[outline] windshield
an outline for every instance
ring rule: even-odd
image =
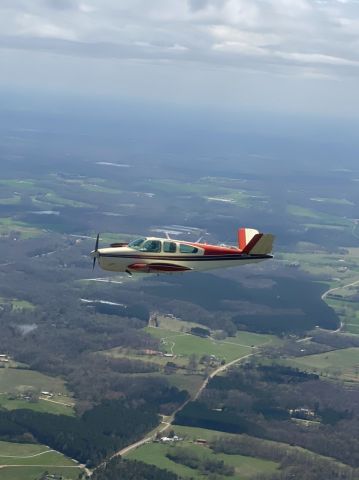
[[[128,244],[128,247],[138,250],[140,250],[140,249],[146,240],[147,239],[142,237],[134,240]]]

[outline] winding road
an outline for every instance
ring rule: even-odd
[[[220,373],[226,370],[235,364],[239,363],[242,361],[255,354],[255,352],[253,351],[252,353],[242,356],[227,363],[219,367],[212,372],[209,376],[205,378],[200,387],[194,396],[189,398],[181,405],[174,411],[167,421],[162,422],[163,425],[155,432],[158,433],[162,433],[166,430],[172,425],[175,418],[176,414],[182,410],[190,401],[197,400],[203,391],[206,387],[210,379],[211,379]],[[155,435],[154,433],[146,436],[134,443],[120,450],[114,454],[111,458],[119,456],[123,456],[127,454],[131,451],[148,442],[152,441]],[[254,351],[257,347],[252,347]]]
[[[359,280],[355,281],[345,285],[332,288],[329,289],[322,294],[321,299],[324,301],[329,294],[338,290],[339,290],[354,286],[359,285]],[[339,328],[333,331],[330,332],[332,333],[339,333],[342,329],[344,326],[344,324],[341,320]]]

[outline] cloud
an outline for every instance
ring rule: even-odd
[[[169,63],[188,62],[199,65],[215,65],[292,75],[298,75],[298,65],[310,68],[313,76],[330,75],[351,75],[358,70],[359,62],[359,2],[354,0],[170,0],[75,0],[2,0],[0,7],[0,48],[7,49],[45,51],[63,55],[102,58],[145,60],[149,62],[165,61]]]
[[[67,10],[77,8],[77,1],[75,0],[44,0],[44,6],[47,7],[58,10]]]

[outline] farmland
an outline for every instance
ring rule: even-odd
[[[65,479],[74,479],[78,478],[80,468],[78,464],[58,452],[54,451],[43,445],[38,445],[22,443],[11,443],[0,441],[0,473],[1,479],[12,480],[26,480],[36,478],[45,471],[52,473],[62,474]]]
[[[148,332],[152,335],[161,340],[162,347],[165,352],[175,355],[188,356],[195,354],[199,357],[205,355],[212,355],[219,359],[229,362],[234,359],[247,354],[251,352],[251,346],[240,346],[235,343],[214,340],[210,338],[202,338],[192,335],[184,333],[174,333],[170,331],[159,328],[148,328]]]
[[[235,474],[230,476],[219,476],[218,478],[222,479],[226,478],[236,480],[245,479],[249,479],[255,475],[261,473],[275,472],[278,465],[274,462],[238,455],[214,454],[208,447],[193,444],[193,441],[186,441],[180,442],[180,448],[186,448],[190,449],[191,453],[197,454],[201,460],[207,460],[212,459],[224,461],[225,465],[233,466],[235,469]],[[174,472],[186,479],[192,478],[197,480],[207,478],[207,475],[201,473],[196,470],[177,463],[167,458],[166,454],[170,453],[176,447],[155,443],[149,443],[140,447],[132,453],[128,454],[128,458],[143,461]]]
[[[295,362],[299,367],[304,367],[318,373],[330,376],[339,377],[346,381],[359,382],[359,348],[350,348],[346,349],[336,350],[321,354],[301,357],[296,359]]]

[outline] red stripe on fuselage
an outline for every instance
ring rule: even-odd
[[[232,248],[230,247],[219,246],[196,243],[190,244],[204,250],[204,254],[205,256],[212,255],[238,255],[242,251],[235,247]]]

